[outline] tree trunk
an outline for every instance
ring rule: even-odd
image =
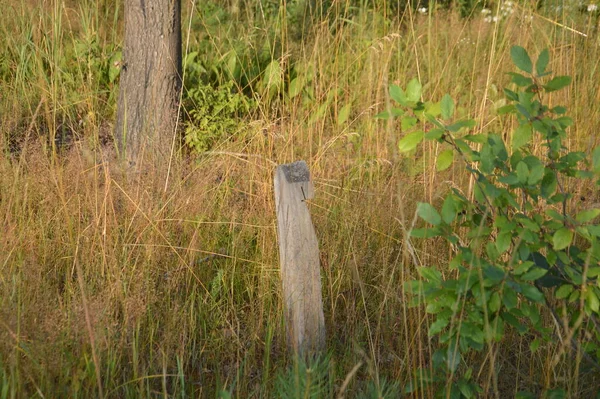
[[[176,126],[181,87],[181,57],[181,0],[125,0],[125,40],[115,133],[121,158],[127,160],[130,166],[134,166],[145,151],[154,154],[161,151],[168,152]]]

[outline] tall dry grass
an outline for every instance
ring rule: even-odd
[[[108,57],[119,39],[120,10],[109,2],[56,2],[10,4],[2,16],[0,87],[1,137],[0,186],[0,397],[96,397],[214,396],[222,388],[236,397],[272,397],[278,373],[287,367],[284,339],[272,183],[274,165],[305,158],[315,180],[316,198],[309,204],[320,243],[328,346],[332,355],[330,377],[334,387],[352,397],[368,381],[396,380],[405,387],[418,367],[428,368],[435,343],[426,338],[428,318],[422,309],[409,307],[402,283],[415,276],[416,265],[437,265],[444,274],[450,249],[440,242],[410,242],[406,232],[414,223],[416,201],[436,201],[452,186],[469,193],[469,178],[460,164],[441,174],[433,167],[438,145],[429,144],[408,158],[395,151],[400,129],[395,122],[379,122],[372,117],[388,104],[387,86],[417,77],[423,82],[425,98],[437,100],[446,92],[458,100],[458,113],[478,119],[481,130],[510,133],[512,122],[498,119],[494,109],[503,103],[502,88],[509,82],[508,48],[517,43],[535,52],[550,47],[553,73],[574,76],[570,89],[552,96],[550,104],[566,104],[575,121],[570,146],[587,150],[598,143],[598,41],[591,21],[574,25],[536,17],[527,23],[531,8],[524,7],[503,23],[489,24],[476,17],[467,21],[448,11],[425,17],[406,10],[390,23],[379,10],[360,10],[349,23],[317,24],[303,42],[292,41],[280,25],[282,41],[273,45],[273,54],[312,66],[315,71],[310,85],[315,101],[293,100],[261,104],[244,132],[196,159],[177,156],[165,189],[166,170],[151,169],[144,178],[129,180],[108,164],[111,125],[114,112],[114,93],[101,89],[94,75],[96,58]],[[531,354],[527,336],[514,335],[499,345],[496,364],[477,357],[469,359],[488,396],[507,397],[524,388],[537,392],[561,384],[584,396],[597,386],[580,384],[576,362],[567,355],[558,367],[552,369],[553,346]],[[69,150],[62,149],[56,135],[65,129],[74,133]],[[97,43],[98,53],[83,53],[76,41]],[[227,36],[215,38],[215,51],[227,52]],[[349,120],[338,124],[340,109],[351,103]],[[593,198],[599,194],[581,186],[582,196]],[[329,98],[329,106],[320,118],[313,117]],[[497,373],[498,387],[487,376]],[[588,33],[585,38],[568,27]],[[199,18],[191,9],[187,17]]]

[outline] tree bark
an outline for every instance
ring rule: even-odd
[[[181,0],[125,0],[125,39],[115,133],[120,156],[132,166],[139,162],[139,157],[146,152],[155,153],[170,149],[170,141],[176,128],[179,102],[182,84],[181,11]]]

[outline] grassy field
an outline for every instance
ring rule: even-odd
[[[196,58],[188,57],[186,89],[201,81],[222,98],[200,105],[230,130],[209,129],[208,151],[178,153],[170,170],[151,170],[142,183],[130,181],[109,166],[122,39],[122,9],[112,1],[5,1],[0,1],[0,291],[0,398],[121,397],[290,397],[398,397],[412,379],[414,369],[430,367],[435,344],[426,334],[430,318],[421,307],[409,307],[403,283],[416,277],[417,265],[435,266],[445,275],[451,248],[439,240],[411,240],[406,232],[417,223],[414,211],[419,200],[439,205],[443,194],[453,187],[471,195],[470,177],[460,163],[441,173],[433,164],[440,147],[431,143],[408,155],[398,154],[399,123],[374,119],[389,104],[388,84],[404,85],[415,76],[422,82],[424,97],[438,102],[446,92],[457,100],[457,114],[478,120],[477,131],[510,134],[514,121],[498,118],[496,109],[505,104],[502,89],[510,83],[510,46],[517,44],[536,54],[549,47],[553,74],[573,76],[573,84],[548,98],[550,105],[565,104],[574,120],[568,146],[585,151],[599,145],[600,95],[600,45],[595,14],[563,9],[558,12],[521,2],[496,23],[486,21],[478,8],[470,18],[462,18],[456,9],[419,10],[384,5],[344,7],[335,1],[323,19],[307,23],[293,7],[277,8],[278,2],[184,2],[184,54],[198,53]],[[328,358],[308,371],[293,362],[285,348],[272,177],[275,165],[302,159],[308,161],[317,194],[309,206],[320,243]],[[561,386],[573,397],[593,397],[599,390],[599,380],[581,371],[580,360],[564,352],[557,363],[558,343],[530,351],[531,336],[508,333],[508,339],[467,360],[486,397],[513,397],[523,389],[537,394]],[[598,193],[586,185],[572,188],[584,202],[599,202]],[[233,96],[237,104],[226,117],[213,109]],[[201,97],[185,92],[183,114],[187,116]],[[433,397],[434,388],[424,388],[409,397]],[[312,381],[313,396],[293,386]]]

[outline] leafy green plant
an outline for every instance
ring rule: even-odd
[[[543,50],[534,64],[524,48],[517,46],[511,48],[511,58],[520,72],[510,73],[515,89],[503,89],[509,103],[498,111],[502,117],[514,116],[518,125],[509,144],[497,133],[473,133],[474,119],[454,119],[455,102],[448,94],[439,103],[421,102],[421,84],[413,79],[404,90],[394,84],[390,88],[390,97],[401,106],[379,113],[378,118],[400,117],[403,136],[398,145],[400,152],[412,152],[424,139],[440,144],[437,166],[438,171],[448,169],[458,157],[475,182],[472,198],[455,189],[446,196],[439,210],[427,203],[418,203],[417,214],[428,226],[411,230],[410,235],[416,238],[442,237],[454,249],[448,270],[442,274],[436,267],[420,267],[416,270],[422,279],[406,283],[415,305],[424,304],[427,313],[434,317],[428,333],[431,338],[436,337],[439,345],[433,356],[433,372],[421,369],[409,391],[427,383],[440,383],[439,394],[449,397],[474,397],[482,390],[472,377],[473,371],[465,358],[501,341],[509,329],[532,336],[530,351],[535,352],[542,343],[561,338],[560,356],[574,348],[583,351],[587,367],[600,368],[600,331],[596,328],[600,311],[600,226],[597,222],[600,209],[578,209],[569,188],[582,184],[585,179],[596,179],[595,184],[600,186],[600,148],[594,149],[591,164],[584,152],[570,151],[564,145],[568,128],[573,122],[562,106],[550,107],[544,103],[544,95],[567,87],[572,80],[569,76],[548,77],[549,51]],[[547,314],[554,319],[556,329],[544,325],[542,314]],[[583,170],[584,165],[591,165],[591,170]]]
[[[185,107],[188,111],[188,117],[184,124],[184,139],[187,146],[195,153],[201,153],[210,149],[219,141],[238,133],[243,129],[241,117],[246,115],[255,107],[255,103],[236,90],[233,81],[226,82],[216,87],[202,81],[204,69],[196,60],[198,53],[194,52],[187,55],[184,64],[187,78],[184,101]]]

